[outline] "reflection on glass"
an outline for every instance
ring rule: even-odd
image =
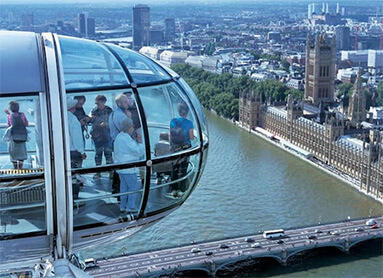
[[[119,170],[110,176],[110,172],[99,172],[81,175],[76,177],[82,180],[83,186],[79,193],[79,199],[74,200],[74,227],[80,227],[86,225],[101,223],[105,223],[109,224],[132,220],[136,218],[138,213],[141,208],[143,195],[143,184],[145,184],[145,168],[138,168]],[[94,176],[99,173],[99,178],[95,179]]]
[[[168,84],[142,88],[139,88],[139,92],[145,111],[146,118],[148,122],[149,133],[152,153],[154,154],[154,146],[159,140],[160,134],[164,132],[168,134],[172,152],[176,152],[200,145],[199,144],[199,138],[194,135],[198,135],[198,127],[195,116],[190,109],[190,107],[182,91],[173,83]],[[181,132],[178,132],[178,137],[174,131],[181,130]],[[163,156],[168,154],[161,154],[155,156]],[[180,116],[180,110],[183,115],[184,116]]]
[[[200,158],[199,154],[196,155],[183,157],[178,159],[154,164],[153,167],[153,175],[151,180],[151,184],[146,212],[151,212],[168,207],[183,200],[193,188],[191,186],[195,181],[197,175]]]
[[[0,182],[0,240],[6,239],[8,235],[14,235],[27,233],[45,231],[46,229],[45,214],[45,184],[43,180],[39,179],[40,180],[30,180],[6,182]]]
[[[26,174],[38,172],[42,172],[43,164],[43,157],[41,131],[41,124],[40,103],[37,96],[8,98],[5,97],[0,99],[0,105],[3,109],[4,113],[0,113],[0,136],[2,142],[0,145],[0,167],[1,165],[0,175],[5,175]],[[14,169],[14,171],[9,170]]]
[[[187,93],[196,111],[199,116],[199,120],[201,127],[203,135],[203,142],[206,143],[208,142],[208,132],[206,120],[204,116],[204,113],[201,105],[200,104],[198,99],[188,84],[181,78],[179,79],[180,83]]]
[[[123,85],[127,85],[128,83],[127,79],[116,58],[107,50],[101,45],[93,41],[83,40],[69,37],[59,36],[64,70],[66,89],[81,89],[97,87]]]
[[[170,75],[163,70],[160,66],[152,61],[148,58],[142,55],[138,54],[131,50],[122,48],[114,45],[110,45],[111,48],[116,51],[116,53],[120,56],[130,73],[132,77],[134,82],[138,84],[171,79]]]
[[[123,164],[141,161],[145,160],[145,150],[142,135],[141,121],[134,96],[131,91],[114,90],[112,91],[88,92],[68,94],[67,107],[73,106],[73,113],[79,135],[72,137],[77,139],[75,143],[84,146],[86,154],[79,165],[88,168],[110,164]],[[121,217],[125,219],[134,218],[140,209],[143,193],[144,168],[128,168],[115,171],[97,172],[90,174],[72,173],[73,196],[74,200],[75,227],[89,224],[100,223],[105,221],[109,223],[118,221]],[[95,212],[90,213],[90,206],[99,212],[95,218],[89,215],[96,216]],[[71,167],[76,168],[76,164]]]

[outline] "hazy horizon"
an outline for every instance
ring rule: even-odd
[[[327,2],[331,3],[336,2],[343,3],[356,4],[356,2],[352,0],[208,0],[166,0],[159,2],[156,0],[136,0],[132,1],[128,0],[110,0],[112,1],[104,0],[2,0],[0,5],[7,4],[13,4],[17,5],[28,4],[112,4],[126,4],[130,5],[141,4],[162,5],[175,2],[180,4],[195,3],[211,4],[236,2],[239,3],[244,3],[265,2],[263,3],[278,2],[282,3],[285,2],[299,2],[303,4],[306,3],[318,3]],[[377,0],[372,0],[374,1],[369,1],[369,4],[376,2],[377,3],[381,2]]]

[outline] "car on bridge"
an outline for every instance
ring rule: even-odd
[[[377,222],[375,219],[370,219],[366,221],[366,225],[368,226],[372,226],[378,223]]]
[[[230,247],[226,244],[220,244],[219,247],[221,249],[227,249]]]
[[[251,244],[251,248],[260,248],[261,246],[262,245],[258,242],[254,242],[256,243]]]
[[[312,240],[310,239],[315,239],[318,237],[316,235],[310,234],[311,235],[307,235],[306,238]]]
[[[198,248],[192,248],[191,251],[193,253],[198,253],[202,251]]]

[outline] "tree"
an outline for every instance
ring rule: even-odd
[[[349,83],[343,83],[339,85],[338,86],[338,98],[342,96],[344,94],[350,96],[351,96],[352,92],[353,84]]]
[[[304,93],[303,91],[293,88],[288,89],[285,93],[285,98],[286,96],[285,100],[289,94],[291,94],[293,98],[293,100],[298,101],[303,99]]]
[[[213,42],[209,42],[205,47],[205,51],[204,49],[205,54],[211,56],[215,51],[215,43]]]
[[[366,94],[365,95],[366,101],[366,110],[369,110],[372,102],[372,94],[368,89],[364,88],[362,89],[362,93]]]
[[[375,101],[377,106],[383,106],[383,81],[380,81],[378,85],[377,91],[376,94],[376,99]]]
[[[287,62],[288,61],[284,59],[284,60],[281,61],[281,66],[283,70],[288,71],[289,71],[290,64],[291,63]]]

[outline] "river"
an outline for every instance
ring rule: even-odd
[[[133,253],[183,244],[193,241],[203,241],[254,233],[260,230],[304,226],[320,222],[329,222],[342,220],[348,217],[357,218],[383,214],[383,206],[372,199],[358,192],[349,185],[344,183],[258,137],[240,129],[229,122],[209,112],[205,112],[209,126],[210,141],[209,158],[204,173],[198,186],[182,207],[160,222],[140,233],[110,245],[104,245],[97,249],[84,252],[82,256],[98,258],[125,253]],[[364,244],[354,249],[347,255],[333,251],[326,250],[297,259],[287,266],[281,266],[277,263],[271,263],[259,270],[247,270],[238,276],[251,277],[383,277],[383,252],[380,240],[377,244]]]

